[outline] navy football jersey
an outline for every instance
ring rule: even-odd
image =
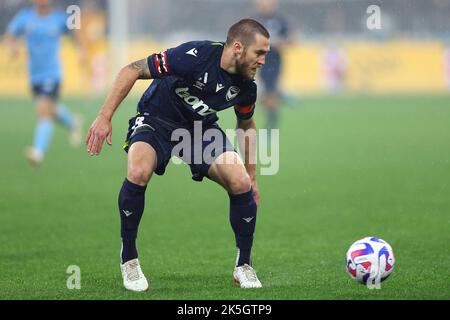
[[[224,48],[224,43],[207,41],[192,41],[156,54],[150,55],[147,60],[153,82],[144,93],[138,105],[138,112],[143,115],[158,116],[184,126],[191,126],[194,121],[202,121],[206,123],[215,123],[218,119],[216,113],[233,106],[237,117],[241,119],[250,119],[253,115],[257,94],[255,82],[236,74],[230,74],[220,67],[221,54]]]

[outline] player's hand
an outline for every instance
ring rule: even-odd
[[[18,47],[14,46],[10,49],[10,56],[11,60],[14,60],[19,56],[20,52]]]
[[[105,138],[108,145],[112,145],[111,141],[112,131],[112,127],[111,120],[103,115],[98,115],[97,117],[90,127],[85,140],[85,144],[87,145],[87,150],[90,155],[99,155],[101,151]]]
[[[16,38],[16,37],[9,33],[6,33],[4,38],[6,46],[7,50],[8,48],[9,58],[12,60],[18,57],[20,52],[19,48],[19,44]]]
[[[257,179],[252,179],[253,196],[256,203],[257,207],[259,206],[259,191],[258,186],[256,180]]]
[[[14,60],[18,58],[20,54],[20,49],[18,44],[14,42],[10,44],[9,51],[9,58],[12,60]]]

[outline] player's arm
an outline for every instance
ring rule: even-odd
[[[151,76],[147,62],[147,59],[143,59],[134,62],[121,69],[114,82],[112,88],[99,112],[97,117],[89,129],[85,141],[88,152],[92,155],[98,155],[101,151],[105,137],[107,143],[111,146],[112,127],[111,123],[114,113],[121,103],[129,93],[135,83],[139,79],[151,79]]]
[[[253,191],[253,195],[255,199],[256,204],[259,205],[259,191],[258,186],[256,182],[256,156],[257,136],[256,123],[253,118],[246,119],[242,119],[237,116],[237,128],[237,132],[238,142],[239,148],[244,159],[243,159],[246,170],[250,177],[252,183]]]
[[[192,48],[192,43],[185,43],[175,48],[169,49],[162,52],[153,54],[146,58],[132,63],[122,69],[119,73],[114,83],[110,93],[103,106],[100,110],[99,115],[90,128],[85,141],[88,147],[88,152],[92,155],[98,155],[102,148],[105,137],[107,142],[111,146],[111,132],[112,134],[111,121],[112,117],[115,111],[127,95],[137,79],[153,79],[173,75],[185,76],[190,74],[194,65],[197,61],[197,56],[192,56],[186,53],[186,48]]]
[[[15,36],[11,33],[7,32],[4,37],[4,39],[6,46],[8,49],[9,54],[11,58],[16,58],[19,54],[19,43],[17,37]]]
[[[16,58],[19,54],[20,50],[18,38],[24,34],[25,30],[25,25],[26,19],[25,15],[23,11],[19,11],[14,17],[8,25],[4,38],[5,43],[8,50],[11,58]]]

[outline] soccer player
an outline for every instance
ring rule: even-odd
[[[203,132],[213,129],[223,142],[215,153],[213,163],[189,161],[199,155],[191,148],[191,154],[183,154],[182,159],[190,165],[193,179],[199,181],[206,177],[218,183],[228,192],[230,221],[235,237],[237,249],[237,257],[233,275],[235,282],[243,288],[260,288],[261,284],[251,264],[251,255],[259,195],[256,179],[256,168],[252,158],[255,152],[256,140],[256,125],[253,119],[256,97],[256,86],[254,79],[257,71],[265,62],[265,58],[270,48],[268,31],[257,20],[243,19],[230,27],[226,42],[196,41],[188,42],[132,63],[121,69],[105,102],[87,134],[85,142],[90,155],[97,155],[101,152],[104,140],[111,146],[112,127],[111,122],[114,113],[138,79],[155,79],[144,93],[137,107],[138,115],[130,120],[125,149],[128,153],[127,176],[121,188],[118,201],[121,224],[122,247],[121,252],[121,269],[125,288],[134,291],[148,291],[148,283],[140,267],[136,245],[138,226],[144,210],[144,199],[147,186],[153,173],[163,175],[176,143],[171,138],[173,131],[182,128],[192,133],[198,120],[201,124]],[[216,113],[233,106],[237,119],[237,132],[245,133],[247,146],[243,161],[216,122],[218,118]],[[202,141],[200,155],[210,145]]]
[[[69,130],[69,140],[72,145],[76,146],[81,144],[81,118],[72,114],[63,104],[58,104],[59,91],[61,79],[61,68],[59,55],[60,39],[63,35],[69,32],[66,22],[67,18],[65,13],[53,9],[51,0],[33,0],[33,5],[20,10],[9,24],[5,38],[13,59],[19,54],[18,37],[25,36],[28,52],[28,66],[31,86],[36,106],[38,119],[35,129],[33,146],[26,149],[26,157],[33,166],[39,165],[42,161],[51,141],[53,130],[53,119]]]
[[[282,51],[288,40],[288,34],[289,32],[288,25],[285,19],[277,13],[278,2],[275,0],[256,0],[256,6],[258,13],[256,19],[262,23],[267,29],[271,35],[271,49],[267,56],[266,62],[265,66],[261,69],[260,75],[264,88],[264,93],[262,101],[266,114],[267,121],[266,126],[267,129],[277,129],[279,125],[279,110],[281,106],[281,95],[279,87],[279,83],[282,64]]]

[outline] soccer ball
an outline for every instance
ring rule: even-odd
[[[394,254],[392,248],[388,243],[381,239],[373,237],[367,237],[353,243],[347,252],[346,257],[346,269],[351,278],[363,284],[380,282],[386,279],[392,272],[394,268],[395,260]]]

